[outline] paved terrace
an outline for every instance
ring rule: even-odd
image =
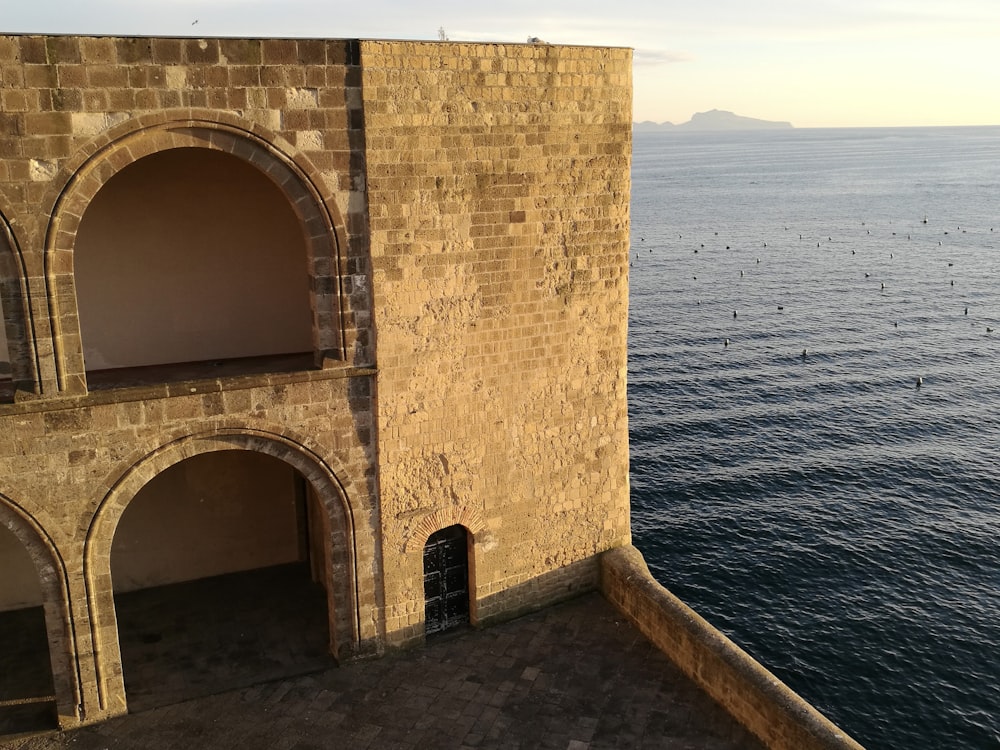
[[[419,648],[370,661],[338,667],[325,664],[317,671],[140,711],[118,719],[64,733],[50,733],[26,737],[0,736],[0,747],[20,750],[141,748],[145,750],[218,749],[317,750],[321,748],[551,748],[561,750],[639,748],[717,750],[756,750],[762,747],[633,628],[597,593],[491,628],[446,635]],[[171,665],[161,659],[162,684],[169,684]],[[236,683],[245,678],[236,671],[232,678]],[[301,663],[301,653],[288,660]]]

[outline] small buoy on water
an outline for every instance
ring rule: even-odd
[[[737,311],[734,310],[733,315],[734,320],[736,317],[737,319]]]
[[[922,384],[922,377],[918,376],[916,379],[916,388],[920,388]]]
[[[727,347],[729,346],[730,342],[730,341],[727,337],[724,341],[724,346]]]
[[[805,358],[806,358],[808,353],[807,349],[804,348],[802,351],[802,357]]]

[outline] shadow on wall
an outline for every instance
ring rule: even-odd
[[[592,557],[543,574],[524,582],[508,587],[499,592],[472,600],[470,604],[472,624],[477,627],[485,627],[506,621],[597,589],[599,578],[598,557]],[[471,585],[472,597],[476,586]]]

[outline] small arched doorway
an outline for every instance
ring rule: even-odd
[[[462,525],[454,525],[432,533],[424,547],[425,634],[430,635],[466,625],[470,620],[468,533]]]
[[[165,469],[147,482],[129,503],[117,525],[111,549],[111,569],[126,694],[130,711],[141,710],[332,666],[322,511],[310,485],[299,471],[277,457],[245,450],[224,450],[195,455]]]
[[[42,592],[34,563],[21,541],[0,521],[0,742],[6,736],[57,728],[56,700]]]

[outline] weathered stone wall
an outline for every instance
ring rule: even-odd
[[[86,389],[72,272],[73,240],[90,198],[117,172],[145,155],[176,147],[210,147],[245,158],[286,189],[314,246],[310,265],[317,328],[337,329],[337,337],[316,337],[316,356],[363,364],[371,361],[367,277],[367,239],[364,235],[363,144],[357,41],[0,36],[0,231],[8,224],[19,263],[23,264],[25,311],[19,311],[18,299],[3,299],[7,323],[33,340],[12,340],[12,349],[27,350],[11,364],[20,389],[82,393]]]
[[[461,523],[471,532],[472,620],[481,624],[598,585],[598,553],[629,542],[628,450],[625,395],[631,59],[629,50],[518,45],[338,41],[0,36],[0,288],[13,380],[0,395],[0,521],[29,553],[40,578],[61,723],[97,720],[126,710],[109,562],[115,529],[130,500],[161,472],[193,455],[233,449],[261,452],[285,461],[305,479],[321,508],[331,639],[340,657],[368,653],[423,638],[423,546],[435,530]],[[145,372],[142,386],[86,367],[73,266],[78,229],[91,202],[108,182],[146,156],[180,148],[214,150],[248,163],[268,177],[297,215],[304,237],[313,351],[310,364],[241,370],[243,363],[166,363],[161,380]]]
[[[131,498],[158,473],[192,455],[219,450],[251,450],[277,456],[303,474],[328,507],[331,523],[340,526],[330,534],[341,592],[332,596],[341,618],[330,626],[341,656],[378,647],[381,591],[372,572],[377,570],[377,514],[367,478],[373,473],[367,447],[372,426],[368,377],[332,377],[334,373],[320,371],[308,378],[295,374],[250,379],[258,382],[188,381],[183,384],[186,394],[169,395],[166,386],[158,396],[150,389],[132,389],[67,399],[39,410],[40,402],[2,407],[0,414],[0,469],[3,496],[15,511],[4,520],[36,523],[41,533],[21,538],[36,560],[50,563],[52,579],[42,582],[48,616],[57,689],[80,695],[68,705],[85,704],[89,720],[125,710],[112,597],[110,550],[118,519]],[[362,613],[360,633],[352,623],[355,610]]]
[[[595,553],[629,542],[626,350],[629,172],[631,147],[631,55],[630,50],[520,45],[362,41],[361,46],[370,229],[378,352],[378,426],[387,629],[390,639],[402,640],[421,635],[423,615],[421,549],[430,531],[458,522],[473,532],[475,617],[482,621],[550,601],[596,581]]]
[[[110,553],[117,522],[132,497],[162,471],[192,455],[220,450],[249,450],[278,457],[305,477],[322,508],[333,648],[341,657],[380,649],[384,640],[375,474],[372,343],[357,42],[352,41],[122,38],[0,36],[0,283],[13,380],[0,404],[0,520],[27,550],[39,574],[61,724],[91,721],[126,710],[112,594]],[[271,179],[298,217],[305,248],[313,351],[312,366],[242,371],[227,364],[225,376],[212,375],[212,363],[186,374],[164,371],[162,384],[139,387],[107,380],[96,387],[84,365],[73,272],[77,230],[90,202],[113,177],[145,156],[176,148],[213,150],[244,161]]]
[[[604,595],[686,674],[716,700],[738,721],[774,750],[863,750],[858,743],[795,693],[744,651],[699,616],[653,578],[638,550],[629,544],[601,556],[601,588]]]

